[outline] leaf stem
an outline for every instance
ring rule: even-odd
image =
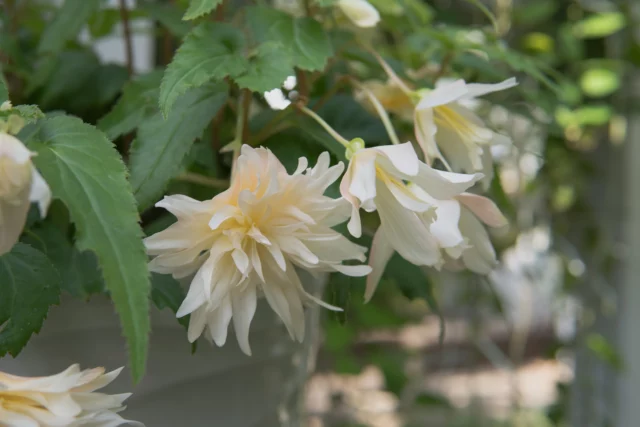
[[[209,187],[216,188],[227,188],[229,185],[229,180],[217,179],[209,177],[195,173],[190,172],[186,172],[176,177],[177,180],[198,184]]]
[[[392,124],[389,116],[384,107],[374,94],[367,88],[359,82],[354,79],[350,78],[351,84],[361,91],[366,95],[381,119],[391,141],[395,145],[399,145],[400,143],[399,139]]]
[[[336,131],[327,123],[316,113],[310,109],[303,105],[297,105],[298,109],[312,118],[326,130],[329,134],[346,148],[350,148],[350,142],[343,137]]]
[[[119,0],[119,4],[120,14],[123,26],[123,30],[125,49],[127,71],[128,71],[130,77],[134,74],[133,64],[133,57],[132,38],[129,18],[129,14],[128,9],[126,4],[126,0]]]

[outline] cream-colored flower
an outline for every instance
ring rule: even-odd
[[[420,161],[410,142],[403,144],[359,149],[352,153],[349,166],[340,186],[341,194],[352,206],[351,219],[347,225],[351,234],[357,237],[361,236],[360,207],[369,212],[377,210],[382,222],[374,237],[369,263],[373,269],[367,280],[366,300],[371,297],[393,252],[397,251],[406,260],[416,265],[440,267],[443,262],[439,244],[424,221],[425,217],[433,216],[438,205],[420,197],[409,189],[405,181],[409,181],[434,199],[445,200],[455,197],[470,187],[483,176],[480,174],[468,175],[439,171]]]
[[[421,199],[437,205],[435,221],[432,217],[423,217],[423,222],[429,227],[431,232],[444,252],[445,268],[456,270],[465,268],[480,274],[489,274],[497,264],[496,254],[483,223],[491,227],[498,228],[507,225],[507,221],[494,202],[485,197],[468,193],[463,193],[450,200],[435,200],[419,188],[410,185],[410,190]]]
[[[123,403],[131,393],[112,395],[95,392],[113,381],[119,374],[123,368],[105,374],[104,367],[81,371],[78,365],[73,365],[61,373],[46,377],[20,377],[0,372],[0,425],[8,427],[115,427],[125,424],[143,426],[143,424],[123,419],[118,413],[124,409]]]
[[[338,0],[337,5],[348,18],[358,27],[367,28],[376,26],[380,19],[379,13],[375,7],[370,4],[367,0]]]
[[[163,231],[144,240],[149,254],[157,256],[149,263],[152,271],[171,274],[178,279],[195,273],[187,296],[178,312],[179,317],[191,313],[188,335],[189,341],[195,341],[207,327],[210,338],[219,346],[225,344],[229,322],[233,319],[236,336],[241,349],[250,356],[249,327],[255,312],[257,298],[263,295],[284,323],[292,337],[302,342],[305,328],[303,303],[312,301],[333,309],[304,290],[294,267],[316,272],[336,271],[353,276],[367,275],[371,269],[365,265],[342,265],[347,260],[364,261],[366,249],[351,242],[331,228],[349,218],[349,204],[343,199],[333,199],[323,195],[327,187],[339,178],[344,168],[343,163],[330,167],[328,153],[322,153],[314,169],[307,169],[307,159],[300,158],[297,170],[290,176],[280,162],[269,150],[262,148],[255,149],[244,145],[237,161],[236,173],[229,189],[210,200],[201,202],[179,195],[166,197],[155,206],[166,208],[177,217],[178,221]]]
[[[437,158],[454,170],[468,172],[484,172],[487,176],[491,176],[492,162],[490,146],[494,144],[511,144],[511,139],[492,130],[469,108],[464,103],[486,94],[507,89],[517,85],[515,77],[496,84],[468,84],[462,79],[440,85],[433,90],[422,90],[415,111],[415,130],[416,138],[429,162]]]
[[[39,207],[41,216],[45,217],[51,198],[51,194],[48,186],[31,162],[31,158],[34,154],[26,148],[22,142],[15,137],[6,133],[0,132],[0,255],[9,251],[17,241],[24,226],[31,201],[37,202]]]

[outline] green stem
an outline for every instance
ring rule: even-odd
[[[369,89],[364,86],[359,82],[351,78],[351,83],[357,88],[363,92],[368,98],[372,104],[379,116],[383,123],[391,141],[395,145],[399,145],[400,143],[399,139],[392,124],[389,116],[383,106],[377,98]]]
[[[306,107],[298,104],[298,109],[312,118],[326,130],[329,134],[346,148],[350,148],[350,142],[343,137],[321,118],[318,114]]]

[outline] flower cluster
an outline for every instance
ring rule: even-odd
[[[110,383],[118,376],[122,368],[106,374],[103,367],[81,371],[78,365],[73,365],[61,373],[46,377],[21,377],[0,372],[0,425],[10,427],[38,427],[71,426],[115,427],[125,424],[143,426],[143,424],[123,419],[118,413],[126,408],[122,404],[130,395],[129,393],[113,395],[95,392]]]

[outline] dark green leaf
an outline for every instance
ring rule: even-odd
[[[40,39],[40,43],[37,50],[41,53],[54,53],[62,50],[66,42],[76,37],[89,18],[100,6],[100,0],[65,0],[63,6],[57,11],[56,15],[49,25]]]
[[[157,111],[157,98],[162,77],[162,71],[154,71],[154,72],[138,77],[124,86],[122,95],[111,111],[98,122],[98,128],[105,132],[110,139],[114,139],[122,135],[132,131],[141,124],[144,119]]]
[[[287,53],[283,46],[276,43],[267,42],[258,47],[255,56],[250,58],[247,71],[235,79],[236,83],[241,87],[250,89],[252,91],[261,93],[267,91],[280,87],[287,77],[293,74],[293,67],[291,61],[291,57]]]
[[[152,273],[151,279],[152,281],[152,287],[151,296],[152,300],[158,309],[169,308],[175,315],[186,296],[184,289],[180,285],[171,275]],[[177,321],[186,328],[188,328],[189,320],[189,316],[184,316]]]
[[[193,89],[180,97],[166,120],[158,113],[142,123],[138,130],[137,137],[132,146],[130,163],[132,188],[139,204],[139,209],[143,210],[150,206],[163,191],[168,181],[179,172],[184,158],[189,151],[195,139],[199,137],[215,115],[226,102],[228,90],[226,84],[211,84]]]
[[[190,88],[201,86],[208,82],[222,79],[228,76],[236,77],[247,69],[247,59],[243,56],[244,40],[242,33],[237,29],[228,24],[206,22],[193,29],[187,36],[171,62],[167,68],[160,87],[160,105],[162,113],[167,116],[175,100]]]
[[[185,20],[191,20],[197,18],[210,12],[223,2],[221,0],[191,0],[188,8],[183,18]]]
[[[142,232],[138,223],[138,215],[124,165],[113,145],[100,131],[76,118],[65,116],[60,116],[42,121],[29,146],[39,154],[33,160],[51,188],[54,197],[60,199],[67,205],[71,218],[77,229],[77,245],[82,250],[90,249],[96,253],[105,281],[121,320],[124,333],[129,345],[132,375],[137,382],[144,374],[150,326],[148,313],[150,288],[146,254],[141,240]]]
[[[293,65],[305,70],[314,71],[323,69],[333,52],[329,38],[320,23],[310,18],[296,18],[270,7],[259,6],[247,8],[247,19],[256,41],[265,42],[269,41],[276,42],[286,47],[292,58]]]
[[[23,240],[46,255],[57,270],[62,280],[61,289],[76,297],[86,297],[94,293],[100,293],[104,291],[104,282],[96,260],[95,254],[89,251],[81,252],[72,246],[63,232],[50,222],[48,221],[36,227],[28,230]]]
[[[9,353],[14,357],[18,355],[33,333],[38,333],[48,312],[50,306],[59,303],[60,279],[54,267],[44,254],[28,245],[17,243],[12,251],[0,257],[0,291],[2,295],[0,302],[0,325],[4,324],[0,333],[0,357]]]
[[[141,7],[150,17],[158,21],[162,25],[168,29],[170,33],[177,37],[181,38],[188,34],[191,29],[191,25],[181,19],[184,10],[171,3],[143,2]]]

